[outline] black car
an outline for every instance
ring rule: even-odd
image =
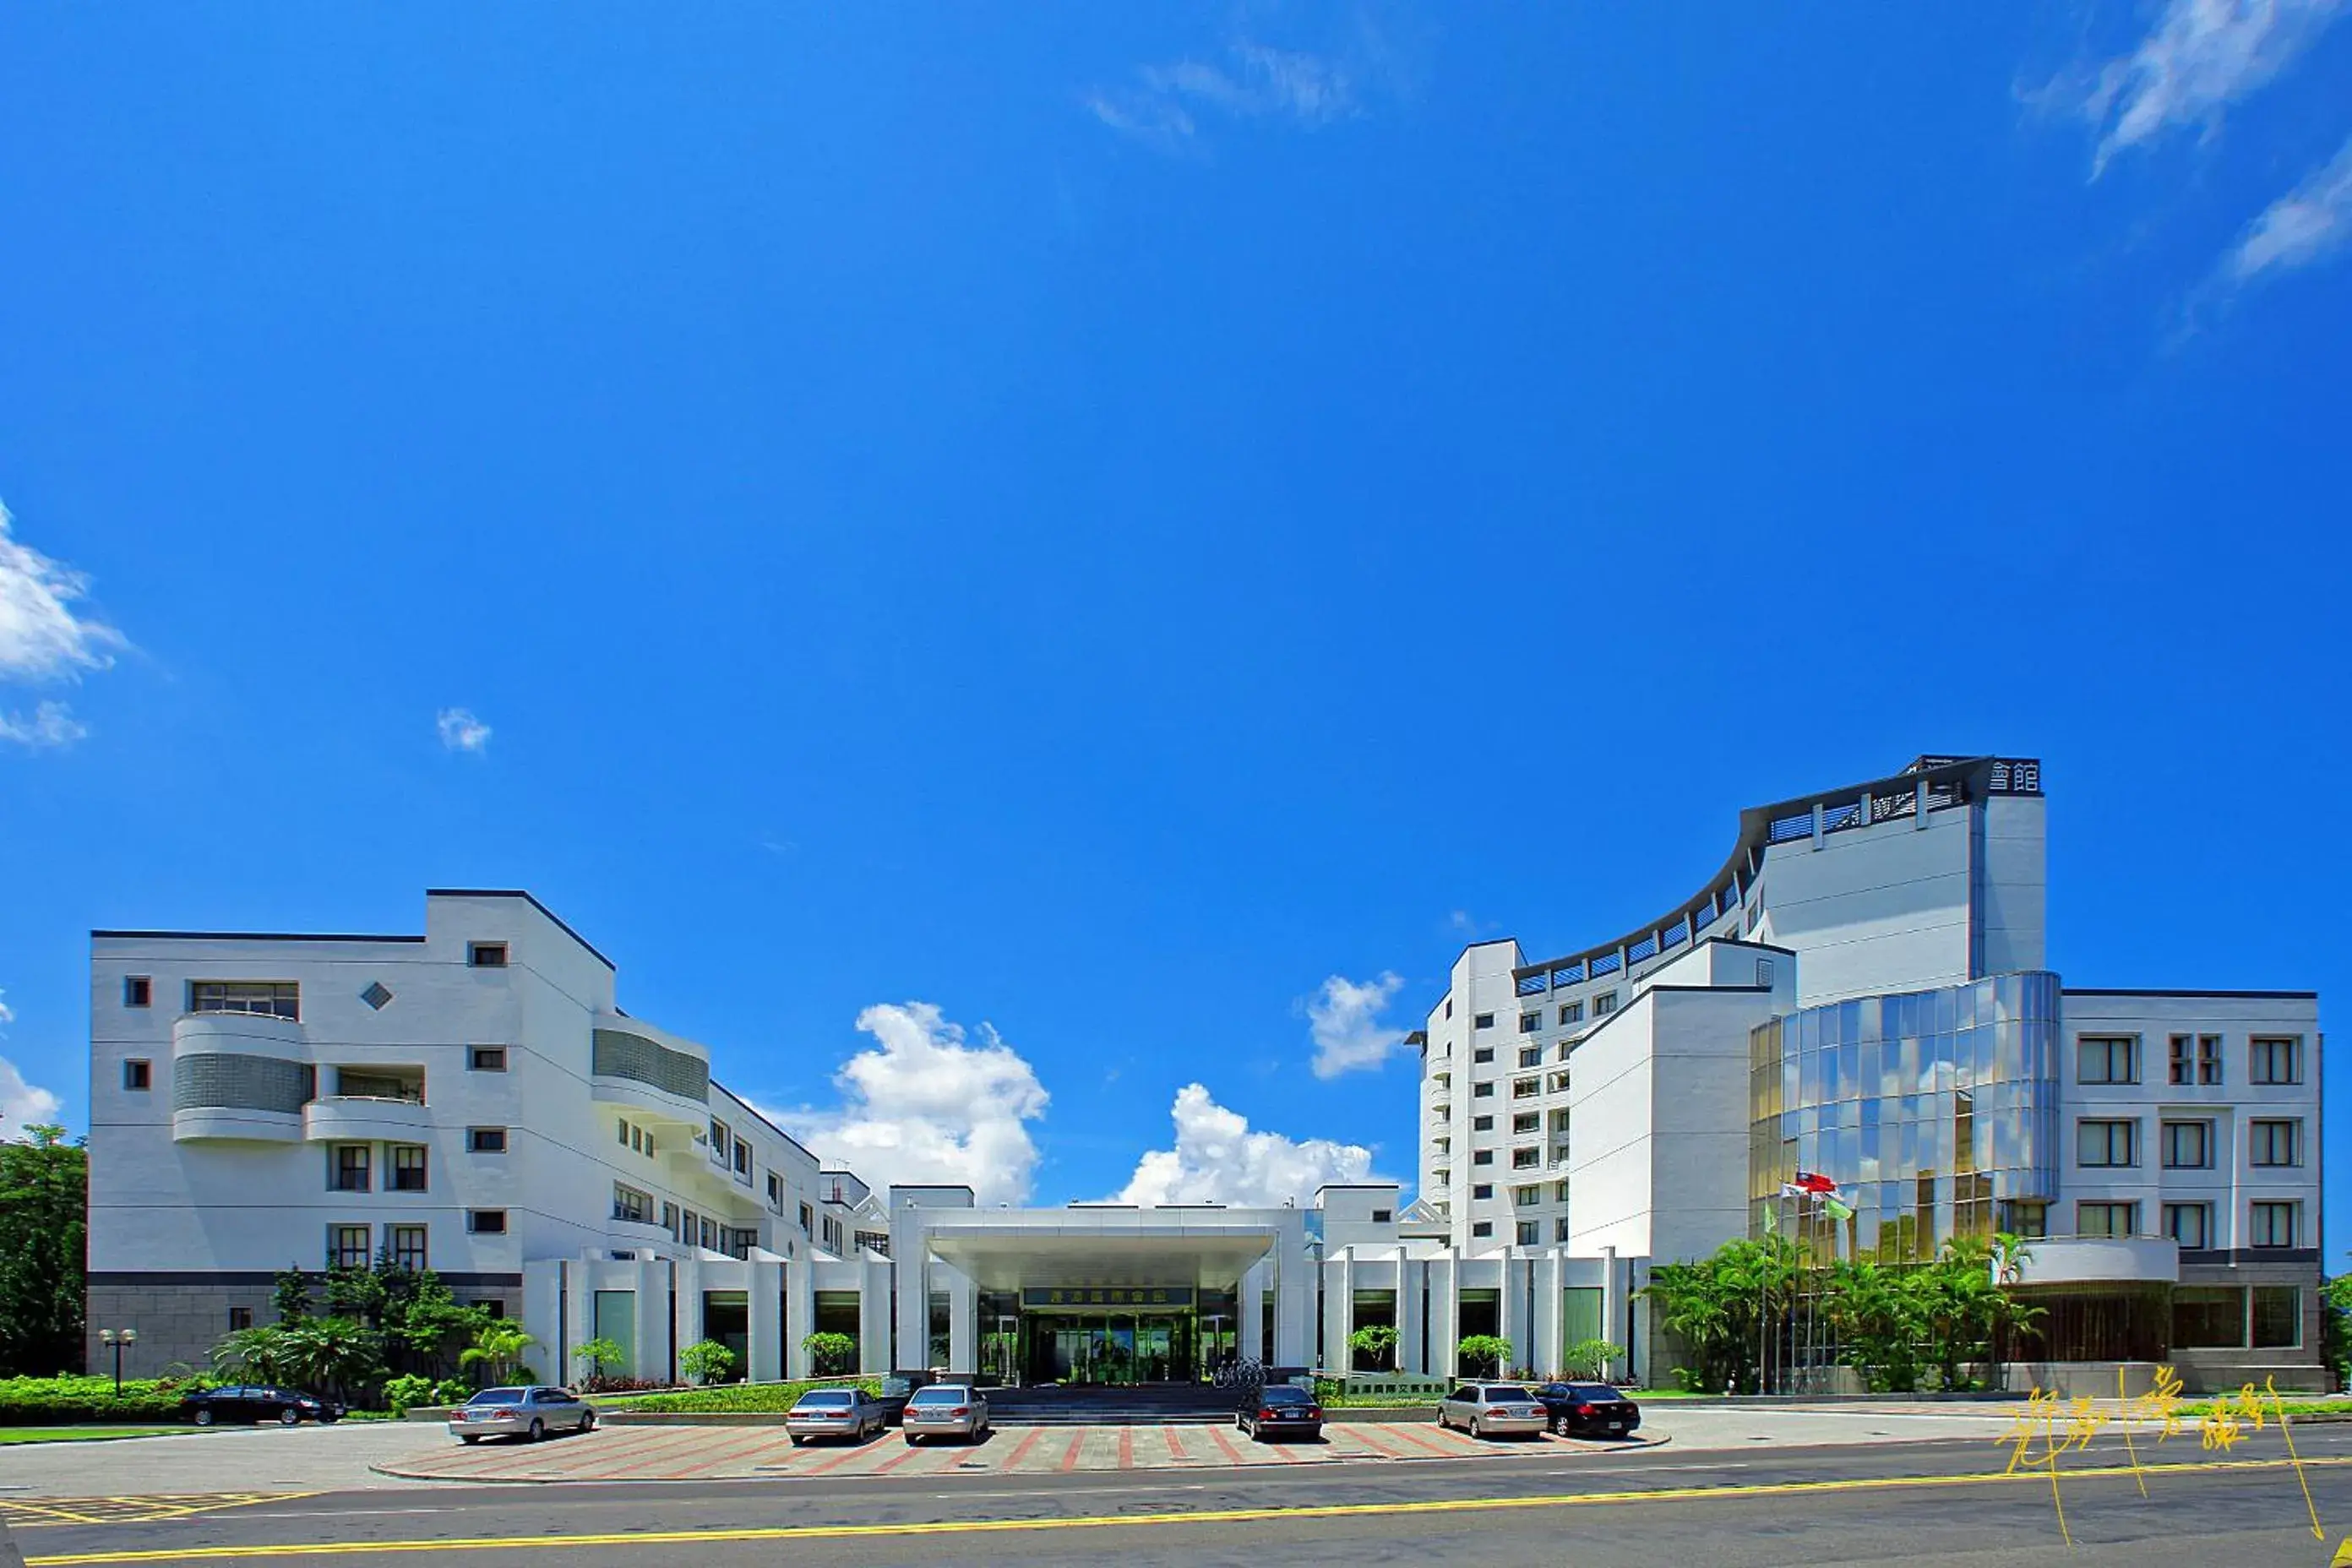
[[[1639,1427],[1641,1419],[1638,1404],[1611,1385],[1594,1383],[1552,1383],[1535,1387],[1532,1392],[1546,1409],[1549,1431],[1578,1437],[1612,1437],[1627,1436]]]
[[[181,1412],[200,1427],[228,1422],[256,1423],[267,1421],[292,1426],[306,1419],[321,1422],[334,1422],[342,1413],[341,1406],[301,1392],[275,1385],[239,1384],[192,1391],[182,1397]]]
[[[1237,1415],[1237,1426],[1250,1435],[1254,1441],[1261,1441],[1270,1435],[1319,1438],[1323,1421],[1322,1408],[1307,1391],[1292,1385],[1272,1384],[1263,1387],[1255,1402],[1244,1405]]]

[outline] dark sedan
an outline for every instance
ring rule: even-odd
[[[1254,1441],[1262,1441],[1270,1435],[1319,1438],[1324,1416],[1319,1404],[1306,1390],[1291,1385],[1274,1384],[1263,1388],[1255,1401],[1244,1406],[1237,1415],[1237,1427],[1250,1435]]]
[[[342,1414],[341,1406],[301,1392],[275,1385],[228,1385],[193,1391],[182,1396],[181,1413],[200,1427],[232,1422],[242,1423],[273,1422],[292,1427],[305,1419],[331,1423]]]
[[[1577,1437],[1617,1437],[1628,1436],[1639,1427],[1641,1420],[1638,1404],[1611,1385],[1591,1383],[1553,1383],[1536,1387],[1532,1392],[1547,1411],[1549,1431]]]

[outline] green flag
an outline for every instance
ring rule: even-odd
[[[1853,1207],[1833,1195],[1824,1195],[1822,1200],[1826,1212],[1833,1221],[1843,1222],[1853,1217],[1856,1211]]]
[[[1763,1212],[1762,1229],[1768,1237],[1778,1233],[1777,1203],[1770,1203]]]

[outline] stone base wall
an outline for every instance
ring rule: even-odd
[[[153,1377],[165,1374],[177,1363],[198,1371],[210,1370],[213,1347],[231,1330],[231,1308],[247,1309],[254,1324],[273,1322],[270,1283],[255,1284],[92,1285],[86,1292],[86,1364],[92,1373],[111,1374],[114,1352],[100,1342],[100,1329],[134,1329],[139,1338],[123,1354],[122,1368],[125,1377]]]

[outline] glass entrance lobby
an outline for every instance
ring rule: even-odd
[[[1233,1293],[1182,1287],[1028,1288],[1011,1299],[983,1300],[983,1315],[991,1312],[1017,1381],[1027,1384],[1118,1385],[1198,1384],[1235,1352]]]

